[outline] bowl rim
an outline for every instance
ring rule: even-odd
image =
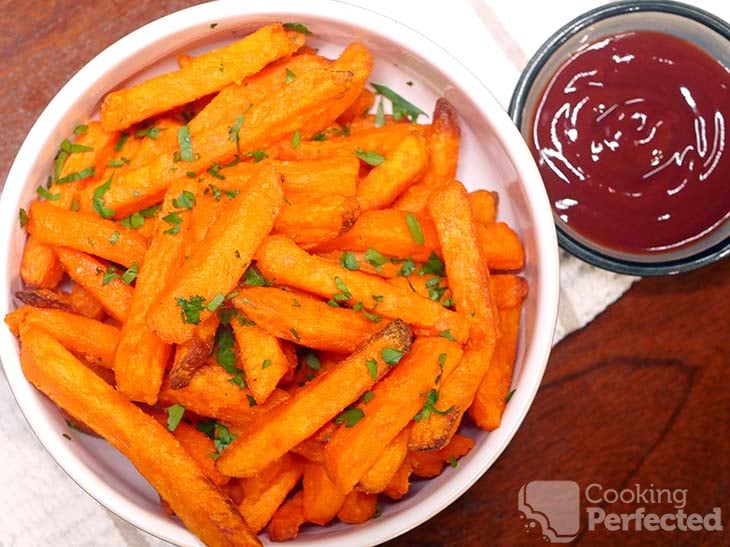
[[[524,121],[523,117],[527,99],[537,78],[544,66],[566,41],[586,28],[600,21],[613,17],[630,13],[643,12],[661,12],[679,16],[698,22],[713,31],[730,40],[730,25],[720,17],[698,7],[672,0],[622,0],[589,10],[573,19],[554,32],[538,49],[528,62],[519,79],[511,98],[508,113],[520,131]],[[730,236],[703,250],[680,259],[664,261],[642,262],[613,257],[601,252],[599,246],[592,247],[588,238],[575,238],[554,219],[559,246],[581,260],[600,268],[622,274],[645,276],[671,275],[691,271],[710,264],[730,255]]]
[[[360,545],[373,545],[398,536],[425,522],[452,503],[474,484],[504,451],[524,419],[540,386],[551,348],[557,316],[559,287],[559,264],[556,233],[547,227],[553,226],[550,207],[536,164],[516,127],[482,81],[451,54],[421,33],[388,16],[364,7],[337,0],[309,0],[305,5],[297,0],[270,0],[264,7],[231,0],[217,0],[174,12],[151,22],[122,37],[93,58],[66,83],[45,108],[28,133],[10,169],[0,201],[0,231],[11,235],[17,224],[17,208],[24,186],[13,181],[26,181],[28,168],[38,155],[35,145],[46,132],[46,127],[56,127],[65,112],[64,106],[90,90],[90,85],[121,57],[131,56],[174,32],[190,32],[192,41],[203,36],[202,27],[228,19],[239,19],[239,25],[254,17],[276,20],[311,17],[334,23],[342,23],[378,35],[434,64],[468,96],[492,127],[512,162],[526,199],[525,208],[532,224],[542,228],[535,231],[535,260],[539,265],[539,287],[535,286],[537,315],[534,332],[522,362],[524,377],[511,401],[515,419],[498,434],[499,443],[489,458],[473,459],[461,466],[459,479],[448,479],[435,502],[425,503],[426,498],[387,521],[372,521],[365,530],[353,526],[346,534],[297,540],[297,545],[335,545],[346,539]],[[0,356],[13,396],[36,437],[61,469],[91,497],[116,515],[151,535],[178,545],[200,545],[199,541],[180,523],[174,523],[161,515],[153,514],[106,483],[97,479],[93,471],[69,450],[38,413],[40,396],[24,377],[20,366],[16,340],[6,327],[0,330]],[[0,268],[0,314],[9,311],[11,302],[7,290],[12,284],[6,268]],[[11,248],[10,237],[0,238],[0,257],[10,256]]]

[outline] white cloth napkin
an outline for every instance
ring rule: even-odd
[[[0,547],[33,547],[51,545],[62,547],[155,547],[169,545],[144,533],[105,510],[71,481],[54,463],[31,432],[15,403],[4,375],[0,375],[0,477]],[[412,0],[349,0],[400,20],[430,37],[467,65],[490,89],[505,108],[522,69],[527,60],[549,35],[575,15],[606,2],[598,0],[535,2],[528,0],[453,0],[449,2]],[[561,252],[561,301],[555,341],[584,326],[626,291],[637,278],[612,274],[593,267]],[[728,18],[730,6],[725,0],[706,0],[693,3]]]

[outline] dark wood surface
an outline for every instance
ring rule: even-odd
[[[516,509],[519,487],[531,480],[574,480],[583,488],[593,483],[618,490],[635,485],[687,489],[686,512],[708,513],[714,506],[722,507],[724,526],[730,526],[730,299],[730,260],[701,270],[673,278],[644,279],[586,328],[567,337],[553,352],[542,386],[521,430],[490,471],[465,495],[435,518],[391,543],[396,545],[536,545],[542,542],[535,529],[527,528]],[[75,72],[102,49],[138,26],[194,2],[180,0],[79,2],[70,0],[0,1],[0,55],[0,124],[3,146],[0,158],[0,181],[4,181],[13,158],[30,126],[50,99]],[[709,545],[730,544],[727,532],[583,532],[577,542],[587,545]],[[616,504],[604,507],[609,512],[632,512],[636,506]],[[667,505],[646,510],[667,512]]]

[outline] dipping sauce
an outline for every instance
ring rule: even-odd
[[[619,33],[583,47],[560,67],[542,94],[532,125],[532,136],[529,143],[543,177],[556,216],[578,234],[605,247],[622,252],[648,254],[676,250],[703,237],[730,217],[730,161],[726,131],[730,116],[730,72],[721,63],[691,43],[668,34],[646,31]]]

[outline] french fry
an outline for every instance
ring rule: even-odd
[[[429,159],[425,138],[415,131],[403,140],[392,152],[383,163],[372,169],[368,175],[360,182],[357,192],[357,199],[362,211],[387,207],[411,184],[418,178],[427,167]]]
[[[269,398],[266,404],[253,406],[254,401],[250,391],[231,381],[235,378],[214,361],[209,360],[208,364],[200,368],[185,387],[177,389],[172,389],[167,380],[164,381],[159,394],[159,400],[163,405],[181,404],[194,413],[236,425],[248,425],[253,417],[269,411],[273,407],[289,398],[288,394],[281,390],[276,390]]]
[[[479,249],[475,223],[464,187],[457,182],[447,185],[430,200],[428,210],[434,222],[441,246],[450,289],[458,312],[469,319],[471,323],[471,335],[470,344],[493,349],[498,335],[498,320],[490,288],[489,271]]]
[[[24,306],[7,315],[5,321],[10,327],[14,335],[18,336],[22,326],[37,326],[42,328],[67,348],[71,352],[85,359],[92,364],[108,368],[112,368],[114,361],[114,356],[119,338],[119,329],[101,322],[71,313],[51,308],[47,309]]]
[[[338,237],[315,247],[316,252],[324,252],[337,250],[362,251],[372,248],[385,255],[404,258],[409,257],[416,261],[426,261],[432,253],[440,254],[441,250],[433,223],[422,215],[413,215],[421,230],[424,239],[422,244],[416,243],[409,229],[407,220],[408,212],[394,209],[364,211],[349,231]]]
[[[343,505],[337,514],[338,518],[342,521],[351,524],[360,524],[366,522],[374,516],[377,510],[377,495],[361,492],[353,489],[346,497]]]
[[[322,463],[306,462],[304,464],[302,496],[303,500],[303,514],[306,521],[323,526],[335,517],[345,501],[345,494],[341,493],[328,476],[326,469]]]
[[[20,276],[26,286],[33,288],[53,289],[57,287],[62,277],[64,272],[52,247],[49,245],[38,240],[35,236],[29,235],[24,248],[20,268]]]
[[[486,190],[476,190],[468,193],[468,200],[471,207],[475,221],[481,224],[491,224],[496,222],[497,210],[499,198],[497,192],[493,192]]]
[[[449,463],[451,466],[456,467],[456,461],[468,453],[474,447],[475,442],[471,439],[457,433],[444,448],[434,451],[425,451],[409,452],[408,459],[414,475],[423,478],[430,478],[439,475],[442,471],[445,463]]]
[[[282,505],[273,516],[268,527],[268,533],[271,540],[277,542],[281,542],[297,538],[300,526],[305,522],[303,514],[303,493],[300,491]]]
[[[188,172],[201,173],[216,163],[225,163],[237,154],[251,155],[289,135],[322,111],[330,101],[346,92],[351,85],[352,76],[349,72],[324,69],[312,69],[302,74],[289,84],[280,88],[265,99],[246,110],[246,115],[240,114],[226,125],[216,126],[191,139],[195,159],[190,162],[176,162],[174,155],[164,154],[147,164],[115,178],[103,197],[105,206],[114,211],[117,218],[158,202],[164,192],[175,179],[182,177]]]
[[[31,207],[30,220],[27,226],[28,232],[41,242],[56,246],[63,246],[104,258],[129,268],[134,263],[141,266],[147,247],[147,241],[133,230],[121,227],[110,220],[103,219],[98,216],[62,210],[45,202],[35,201]]]
[[[343,156],[354,157],[357,150],[370,151],[376,152],[387,157],[412,130],[411,124],[395,124],[388,126],[362,131],[347,137],[333,139],[302,141],[295,149],[289,140],[282,141],[269,149],[270,155],[274,159],[299,161],[308,160],[316,160]]]
[[[326,445],[329,441],[336,428],[335,423],[328,422],[313,435],[301,442],[291,449],[291,452],[296,453],[308,461],[316,463],[324,463],[324,450]]]
[[[505,223],[501,222],[487,225],[478,225],[477,230],[481,248],[488,263],[490,269],[499,270],[518,270],[524,267],[524,249],[518,235]]]
[[[248,190],[229,203],[198,248],[183,265],[152,305],[147,316],[147,324],[162,340],[171,343],[183,343],[191,338],[195,324],[211,315],[210,302],[221,299],[232,290],[247,268],[253,255],[260,243],[273,226],[283,201],[283,194],[279,175],[272,167],[263,169]]]
[[[71,312],[73,309],[68,297],[64,293],[48,289],[27,289],[25,290],[17,291],[14,296],[22,303],[33,307],[55,309]]]
[[[409,429],[406,428],[389,443],[370,469],[363,476],[360,480],[357,488],[365,492],[373,494],[377,494],[385,491],[388,487],[405,460],[408,452],[408,441],[410,433]]]
[[[153,418],[145,414],[71,355],[63,346],[39,327],[31,326],[21,330],[21,364],[26,377],[40,390],[60,406],[85,423],[125,454],[189,529],[209,545],[229,545],[249,546],[260,545],[259,541],[227,498],[212,484],[178,442]]]
[[[491,363],[478,388],[473,402],[468,413],[479,427],[488,431],[496,430],[499,426],[506,404],[513,373],[518,341],[521,303],[516,306],[499,310],[501,336],[497,343]]]
[[[102,306],[91,293],[78,284],[74,283],[68,296],[68,301],[75,312],[91,319],[100,320],[104,314],[104,310]]]
[[[319,300],[305,294],[294,293],[275,288],[251,287],[240,291],[233,303],[243,314],[272,335],[310,348],[342,352],[350,352],[380,329],[379,325],[349,309],[332,307]]]
[[[261,495],[255,499],[251,496],[246,495],[239,507],[240,511],[250,528],[257,533],[264,528],[284,501],[289,493],[299,481],[302,475],[302,463],[294,456],[287,454],[283,456],[286,461],[279,472]]]
[[[115,376],[118,389],[132,400],[141,401],[151,404],[155,404],[172,348],[147,328],[146,316],[156,298],[177,271],[183,258],[185,236],[190,226],[190,213],[185,211],[175,212],[176,218],[179,222],[174,226],[163,220],[175,210],[174,203],[189,187],[189,181],[176,181],[171,187],[162,205],[163,216],[155,220],[154,233],[136,282],[136,286],[130,307],[131,311],[129,319],[122,328],[119,346],[115,361]]]
[[[64,269],[71,279],[86,289],[102,306],[111,316],[122,322],[126,321],[129,315],[133,292],[132,287],[122,282],[118,276],[103,284],[107,269],[107,265],[99,260],[81,251],[65,247],[56,247],[55,250]]]
[[[375,102],[375,94],[371,91],[367,89],[361,89],[354,102],[337,118],[337,122],[342,125],[349,125],[355,118],[365,115]]]
[[[238,346],[243,369],[245,371],[247,384],[257,403],[263,404],[275,389],[280,380],[289,369],[289,365],[280,340],[256,325],[243,324],[237,320],[231,323]]]
[[[410,352],[388,377],[374,386],[372,400],[361,407],[365,415],[352,427],[345,428],[341,427],[335,432],[325,450],[325,462],[329,475],[342,493],[348,493],[376,462],[388,444],[392,442],[422,408],[426,395],[447,362],[451,368],[460,360],[462,351],[459,345],[442,338],[419,338],[414,342]]]
[[[133,124],[215,92],[232,83],[240,84],[244,78],[259,71],[270,62],[289,55],[304,44],[303,34],[285,31],[280,24],[272,24],[261,28],[248,36],[225,47],[200,55],[178,71],[157,76],[137,85],[110,93],[104,99],[101,109],[102,124],[107,131],[124,130]]]
[[[388,497],[394,500],[400,500],[408,493],[410,485],[410,476],[412,472],[412,467],[407,458],[396,472],[391,481],[384,491],[383,493]]]
[[[381,278],[350,270],[322,258],[310,255],[298,247],[290,240],[282,236],[269,236],[257,250],[257,267],[267,278],[332,299],[341,303],[350,302],[354,305],[359,302],[372,313],[391,318],[400,318],[425,331],[437,334],[448,330],[455,339],[463,342],[468,336],[468,326],[465,319],[437,303],[406,290],[394,286]],[[374,311],[369,307],[378,304]]]
[[[439,98],[436,103],[433,115],[433,129],[428,136],[430,159],[428,168],[422,181],[409,187],[397,201],[395,205],[396,208],[417,213],[424,210],[433,194],[455,178],[456,174],[460,143],[460,132],[458,114],[453,106],[444,98]]]
[[[410,327],[401,321],[397,320],[392,322],[359,348],[349,357],[327,373],[316,378],[296,392],[292,398],[279,405],[269,413],[253,422],[221,455],[217,462],[218,470],[227,475],[245,477],[254,475],[270,463],[313,434],[328,421],[332,419],[348,405],[360,397],[379,378],[390,371],[381,356],[382,349],[389,348],[405,354],[410,348],[411,334]],[[377,371],[373,378],[366,364],[368,360],[376,360]]]
[[[509,309],[520,305],[526,297],[529,289],[528,284],[525,278],[512,274],[498,274],[490,276],[493,298],[498,309]]]
[[[274,233],[286,235],[302,247],[309,248],[318,244],[335,238],[350,228],[354,223],[360,211],[358,201],[354,198],[337,195],[307,197],[299,196],[283,207],[281,213],[276,222]]]
[[[220,323],[219,317],[215,314],[196,327],[194,334],[188,342],[176,346],[174,359],[169,374],[169,384],[172,389],[180,389],[188,385],[195,372],[207,362],[213,348],[216,332]]]

